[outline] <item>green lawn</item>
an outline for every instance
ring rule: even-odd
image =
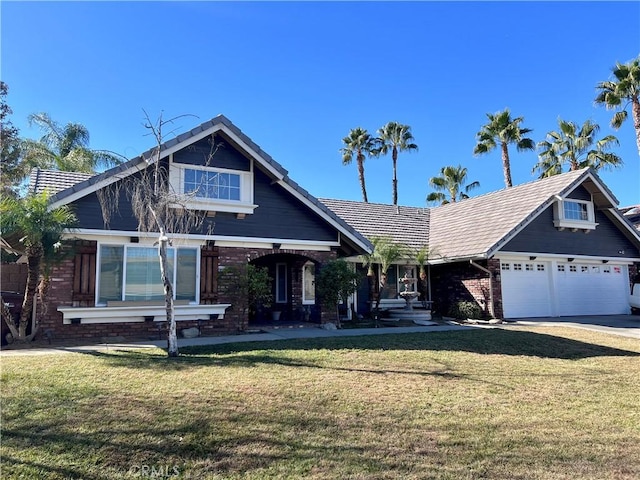
[[[167,359],[161,350],[128,352],[2,357],[2,478],[91,479],[149,478],[238,479],[288,478],[337,479],[640,479],[640,341],[559,327],[499,330],[484,330],[238,344],[183,350],[180,359]]]

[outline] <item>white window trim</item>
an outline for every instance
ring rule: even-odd
[[[246,171],[187,164],[177,164],[172,162],[169,171],[169,180],[173,189],[181,200],[181,205],[175,204],[174,207],[179,208],[185,206],[190,209],[197,210],[252,214],[257,207],[254,203],[253,170]],[[184,193],[184,183],[185,169],[234,174],[240,176],[240,201],[219,199],[200,198]]]
[[[306,267],[310,265],[314,265],[314,263],[309,261],[302,266],[302,304],[305,305],[315,305],[315,273],[314,276],[314,298],[312,299],[307,299],[305,293],[305,275]]]
[[[595,221],[594,205],[592,201],[588,201],[569,198],[559,198],[554,205],[554,226],[562,230],[566,228],[577,230],[595,230],[598,224]],[[571,202],[586,205],[588,219],[584,220],[566,219],[564,211],[565,202]]]
[[[96,270],[95,303],[95,307],[107,307],[107,304],[99,301],[101,265],[101,250],[102,246],[123,247],[123,261],[122,276],[121,280],[122,284],[122,291],[120,301],[125,302],[126,286],[125,282],[126,276],[127,263],[126,261],[127,257],[126,252],[128,248],[159,248],[152,245],[138,244],[99,243],[97,246],[96,263]],[[177,254],[177,249],[190,249],[196,251],[196,267],[195,290],[195,301],[189,301],[189,305],[196,305],[200,303],[200,282],[201,250],[200,248],[188,246],[179,246],[175,247],[167,247],[174,251],[174,264],[172,284],[174,288],[173,297],[176,300]],[[130,302],[134,304],[135,300]]]

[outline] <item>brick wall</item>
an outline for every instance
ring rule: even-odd
[[[23,293],[25,291],[28,265],[26,263],[4,264],[0,265],[0,286],[2,291],[6,291]]]
[[[321,264],[336,258],[336,251],[322,251],[275,249],[267,249],[224,247],[219,247],[219,268],[245,265],[250,262],[265,263],[267,255],[288,254],[295,256],[296,260],[291,262],[291,271],[301,271],[305,262],[311,260],[317,264]],[[245,330],[248,326],[248,317],[237,309],[230,308],[225,316],[229,318],[231,325],[235,326],[235,330]],[[302,287],[300,274],[299,281],[292,281],[291,300],[291,309],[295,312],[302,304]],[[333,308],[325,308],[313,307],[318,313],[320,323],[337,322],[336,314]],[[232,303],[230,298],[220,291],[219,298],[219,303]],[[296,278],[294,274],[289,278]]]
[[[477,264],[489,269],[495,278],[490,282],[488,274],[467,262],[462,262],[431,266],[431,286],[434,314],[447,316],[450,308],[458,301],[469,301],[474,302],[480,306],[487,316],[489,316],[490,292],[491,284],[493,288],[494,312],[495,317],[501,318],[502,314],[501,289],[500,282],[495,276],[499,271],[499,261],[492,259],[488,261],[476,261]]]
[[[48,296],[49,309],[45,310],[42,305],[38,306],[40,322],[40,338],[44,338],[47,332],[51,333],[54,340],[82,339],[99,341],[103,337],[121,336],[130,339],[151,339],[166,338],[166,322],[143,322],[100,324],[63,324],[62,314],[57,311],[57,306],[83,306],[73,299],[73,288],[75,264],[74,245],[66,244],[64,252],[63,260],[52,268]],[[219,266],[242,265],[270,254],[285,253],[299,256],[300,269],[308,259],[321,264],[336,257],[335,252],[321,252],[301,250],[272,250],[241,248],[219,247]],[[181,321],[177,323],[178,331],[195,326],[199,327],[203,335],[211,335],[237,332],[248,328],[248,318],[236,309],[230,308],[221,320]],[[292,294],[294,305],[302,304],[302,294],[300,282],[294,282]],[[335,312],[331,308],[320,312],[321,322],[335,321]],[[217,303],[232,303],[221,293]],[[87,248],[87,241],[81,244]]]

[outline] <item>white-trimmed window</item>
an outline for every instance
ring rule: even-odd
[[[305,305],[311,305],[315,304],[315,266],[313,262],[308,262],[304,264],[302,271],[302,303]]]
[[[597,223],[595,223],[594,207],[592,202],[588,201],[572,199],[564,199],[558,201],[554,207],[554,226],[562,229],[566,228],[588,230],[596,229]]]
[[[250,214],[257,207],[253,203],[253,172],[173,163],[170,169],[170,181],[174,189],[180,198],[180,202],[185,204],[189,208],[204,210]]]
[[[184,173],[183,193],[186,195],[193,195],[198,198],[234,201],[240,201],[241,195],[241,175],[238,173],[199,169],[185,168]]]
[[[109,301],[160,301],[164,299],[164,293],[160,271],[160,262],[158,254],[158,247],[153,247],[133,245],[101,245],[99,249],[98,266],[97,305],[107,305]],[[167,252],[169,276],[173,279],[174,299],[197,303],[198,249],[194,248],[178,248],[170,247]]]

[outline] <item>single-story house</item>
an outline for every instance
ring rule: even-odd
[[[256,314],[248,320],[233,302],[229,292],[217,285],[219,273],[229,267],[250,264],[266,267],[272,280],[272,308],[282,312],[282,320],[334,321],[335,311],[318,306],[314,281],[316,270],[331,259],[345,258],[364,274],[360,256],[372,252],[371,237],[386,236],[415,250],[428,245],[432,252],[426,282],[413,285],[442,314],[458,300],[473,300],[496,318],[629,313],[628,299],[630,278],[636,275],[640,254],[640,235],[616,208],[618,202],[594,171],[587,169],[564,174],[434,208],[384,205],[331,199],[318,199],[288,177],[288,172],[225,117],[221,115],[161,145],[159,158],[174,192],[189,196],[186,206],[207,213],[202,224],[188,232],[171,234],[170,256],[174,259],[176,314],[180,329],[197,325],[204,335],[245,330],[262,319]],[[66,256],[53,268],[47,310],[40,327],[58,338],[121,336],[130,337],[156,335],[165,320],[156,246],[157,234],[140,232],[127,194],[118,184],[150,167],[153,149],[121,165],[91,178],[73,177],[61,172],[38,171],[35,191],[46,188],[53,193],[50,206],[71,205],[78,219],[78,227],[67,234]],[[392,267],[382,303],[396,301],[400,277],[417,278],[417,262],[410,256]],[[364,281],[347,310],[366,314],[371,310],[370,290]],[[110,189],[118,195],[118,212],[106,219],[99,203],[102,193]],[[219,147],[211,158],[212,145]]]
[[[428,298],[433,301],[435,310],[444,315],[455,302],[467,300],[476,302],[496,318],[553,317],[579,315],[628,314],[630,310],[628,299],[631,281],[637,274],[637,263],[640,259],[640,234],[618,210],[616,198],[592,169],[582,169],[429,209],[374,204],[328,199],[320,200],[365,237],[386,236],[416,249],[426,243],[432,251],[429,263]],[[415,278],[415,266],[403,261],[390,270],[388,284],[398,280],[409,266],[409,275]],[[367,295],[365,290],[359,290],[359,296]],[[359,306],[366,302],[359,298]]]

